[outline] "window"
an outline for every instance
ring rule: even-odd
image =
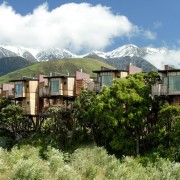
[[[172,93],[178,91],[180,91],[180,76],[170,76],[169,79],[169,92]]]
[[[101,85],[104,86],[112,86],[112,76],[110,75],[105,75],[101,77]]]
[[[59,80],[51,80],[51,92],[59,92]]]
[[[21,93],[22,95],[22,84],[16,84],[15,86],[15,90],[16,94],[20,95]]]

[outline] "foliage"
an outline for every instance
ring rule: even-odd
[[[98,132],[100,130],[102,139],[104,139],[104,143],[101,142],[104,146],[111,150],[115,150],[119,154],[125,154],[134,155],[140,153],[141,140],[145,133],[144,131],[146,127],[147,122],[147,118],[149,114],[149,108],[151,105],[151,99],[149,96],[149,86],[146,82],[142,73],[137,74],[129,76],[126,78],[120,79],[116,79],[112,86],[113,87],[105,87],[97,96],[89,112],[94,120],[94,124],[98,127]],[[97,140],[101,137],[96,137]]]
[[[140,160],[130,157],[125,157],[120,161],[114,156],[108,154],[104,148],[93,147],[77,149],[74,153],[70,154],[65,153],[53,148],[48,148],[46,155],[46,159],[42,159],[38,154],[38,149],[31,146],[25,146],[20,149],[15,147],[9,152],[0,148],[0,179],[53,179],[51,180],[60,179],[76,180],[87,179],[133,179],[137,180],[152,179],[157,180],[170,179],[175,180],[180,177],[180,164],[178,163],[171,162],[168,160],[160,158],[155,161],[154,163],[148,162],[146,166],[144,166],[138,161]]]
[[[1,118],[1,122],[5,128],[10,130],[11,131],[16,135],[17,134],[19,129],[20,129],[20,125],[22,122],[22,115],[23,111],[22,108],[16,105],[11,104],[1,109],[0,114]]]
[[[159,136],[158,138],[160,142],[160,146],[158,147],[158,151],[160,151],[163,156],[168,156],[175,160],[180,161],[180,138],[179,140],[180,134],[180,107],[178,106],[174,106],[166,104],[161,108],[158,115],[159,117],[158,127],[159,129]]]

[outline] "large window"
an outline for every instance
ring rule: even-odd
[[[169,93],[180,92],[180,76],[170,76],[169,79]]]
[[[59,80],[51,80],[51,92],[59,92]]]
[[[110,75],[103,75],[105,76],[101,76],[101,85],[104,86],[112,86],[112,76]]]
[[[23,94],[22,93],[22,84],[16,84],[15,87],[15,91],[17,95]]]

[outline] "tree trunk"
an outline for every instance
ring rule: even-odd
[[[139,134],[140,133],[136,132],[136,156],[139,156],[140,154],[140,139]]]

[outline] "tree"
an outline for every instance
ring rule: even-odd
[[[74,131],[74,135],[79,137],[77,137],[81,143],[85,141],[88,142],[94,140],[94,137],[92,133],[93,129],[95,129],[95,127],[93,121],[93,117],[89,114],[89,110],[92,105],[94,100],[96,96],[96,93],[91,91],[86,90],[82,90],[78,97],[76,99],[73,105],[73,114],[75,121]]]
[[[1,118],[1,122],[3,122],[4,126],[11,131],[16,135],[20,129],[22,119],[22,115],[23,111],[21,107],[14,105],[10,105],[12,104],[5,106],[7,107],[2,108],[0,114]]]
[[[116,79],[112,86],[113,87],[105,87],[97,96],[89,112],[94,121],[94,123],[99,129],[104,140],[104,146],[110,149],[122,154],[137,155],[140,153],[140,147],[143,146],[143,139],[145,138],[149,113],[150,113],[150,108],[152,105],[152,98],[149,96],[150,92],[150,78],[153,79],[151,75],[147,76],[142,73],[137,74],[128,76],[128,77],[120,79]]]
[[[180,107],[178,106],[174,106],[167,104],[165,104],[161,109],[158,114],[159,120],[158,124],[159,134],[158,134],[160,142],[159,143],[159,147],[163,147],[162,148],[161,150],[165,152],[165,150],[167,155],[167,152],[169,156],[177,156],[178,153],[178,157],[180,160],[180,138],[179,140],[180,134]]]

